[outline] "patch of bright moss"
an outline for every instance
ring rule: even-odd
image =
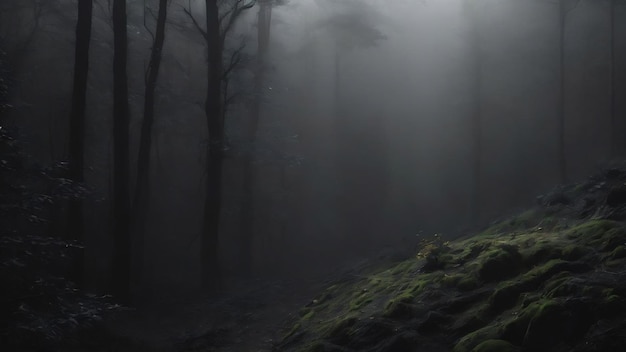
[[[598,239],[602,237],[605,233],[613,229],[620,228],[623,226],[618,222],[602,219],[595,219],[583,223],[572,228],[567,230],[565,234],[567,238],[574,239],[579,239],[585,242]]]
[[[567,271],[575,273],[581,273],[592,269],[590,266],[584,263],[576,262],[570,262],[559,259],[553,259],[532,269],[522,276],[522,280],[534,283],[541,283],[558,273]]]
[[[372,294],[368,290],[364,289],[359,293],[361,294],[357,294],[357,297],[350,302],[350,310],[352,311],[361,309],[363,307],[369,303],[372,302],[373,298]]]

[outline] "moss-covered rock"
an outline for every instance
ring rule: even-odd
[[[445,243],[439,237],[423,254],[386,268],[361,275],[362,279],[336,284],[317,298],[300,315],[298,328],[289,340],[301,339],[292,345],[282,344],[286,351],[302,351],[304,346],[315,346],[320,351],[441,351],[452,350],[456,352],[521,351],[544,351],[569,352],[622,350],[626,342],[626,314],[626,281],[622,278],[626,270],[626,227],[622,221],[587,217],[602,214],[607,205],[604,200],[614,183],[622,183],[626,180],[605,181],[594,179],[580,186],[563,187],[559,190],[568,200],[567,206],[557,203],[528,211],[510,219],[498,222],[478,235]],[[621,345],[605,341],[601,334],[625,343]]]
[[[503,245],[496,249],[489,251],[483,255],[483,260],[478,271],[479,277],[483,280],[487,282],[497,281],[509,278],[519,273],[522,267],[522,257],[518,250],[513,246],[509,246]]]

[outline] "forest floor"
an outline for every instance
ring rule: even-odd
[[[96,336],[90,343],[81,342],[81,347],[66,351],[113,351],[117,352],[144,351],[171,352],[176,351],[270,352],[274,350],[298,319],[300,309],[311,302],[318,293],[335,282],[344,281],[371,266],[389,265],[389,256],[381,256],[368,261],[358,261],[346,264],[332,274],[328,274],[306,279],[244,279],[234,280],[225,284],[225,289],[213,295],[176,295],[170,298],[163,298],[144,303],[140,308],[114,313],[113,317],[104,321],[104,333],[95,330]]]
[[[309,301],[323,286],[318,282],[263,280],[243,280],[232,284],[217,296],[196,295],[189,297],[180,297],[150,302],[139,309],[118,313],[115,318],[106,322],[109,348],[115,351],[222,351],[228,352],[245,351],[271,351],[276,342],[284,335],[284,331],[295,318],[292,314]]]
[[[626,168],[608,169],[580,183],[562,186],[539,198],[539,204],[515,216],[496,222],[482,231],[451,241],[446,241],[436,235],[421,240],[414,254],[404,260],[376,259],[342,268],[317,280],[301,281],[242,280],[228,285],[218,296],[181,296],[144,303],[137,309],[119,310],[103,298],[84,294],[53,269],[69,259],[67,252],[77,247],[71,243],[36,235],[47,230],[40,219],[54,204],[45,190],[64,190],[57,198],[80,195],[80,186],[67,184],[50,168],[26,167],[13,139],[0,131],[0,196],[0,219],[2,223],[0,276],[3,288],[0,292],[0,347],[7,351],[42,352],[58,351],[77,352],[184,351],[267,352],[435,352],[442,351],[465,352],[565,352],[626,351]],[[105,318],[88,329],[81,329],[101,317]]]
[[[132,349],[112,349],[116,351],[219,351],[384,352],[451,351],[455,352],[626,351],[626,171],[612,168],[581,183],[560,187],[540,198],[539,205],[515,216],[494,223],[482,232],[452,241],[445,241],[437,236],[423,239],[415,256],[393,263],[381,261],[356,266],[335,277],[307,284],[292,282],[250,282],[219,299],[202,298],[164,306],[171,311],[153,311],[147,315],[131,314],[116,325],[116,332],[131,331],[135,342]]]

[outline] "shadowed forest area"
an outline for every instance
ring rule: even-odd
[[[468,351],[623,351],[626,345],[626,130],[626,1],[613,0],[0,0],[0,285],[0,347],[8,351]]]

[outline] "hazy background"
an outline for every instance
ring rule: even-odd
[[[475,87],[470,29],[472,18],[461,0],[374,0],[293,0],[273,8],[268,63],[263,90],[260,126],[255,146],[247,145],[240,128],[249,117],[253,72],[245,60],[232,78],[232,89],[240,93],[226,116],[230,150],[225,163],[223,224],[220,241],[221,259],[226,277],[242,277],[242,257],[253,258],[251,277],[306,277],[332,272],[344,264],[385,251],[410,254],[419,239],[416,234],[456,237],[528,204],[557,183],[558,5],[547,1],[484,0],[478,3],[479,52],[482,65],[481,103],[483,125],[482,216],[475,222],[471,218],[472,91]],[[204,111],[206,52],[202,40],[180,7],[191,5],[195,16],[203,18],[203,1],[171,1],[162,70],[159,78],[152,176],[154,191],[146,249],[146,276],[150,284],[186,289],[199,286],[200,236],[206,137]],[[74,51],[75,1],[1,0],[0,37],[11,73],[13,109],[9,118],[18,128],[28,151],[43,163],[65,158]],[[583,178],[608,159],[610,146],[608,1],[580,1],[567,17],[565,61],[568,171],[570,180]],[[108,276],[111,245],[108,224],[111,154],[112,74],[112,36],[107,1],[99,0],[94,10],[87,116],[87,182],[94,192],[87,202],[89,271],[96,287]],[[143,26],[145,17],[144,1],[129,1],[129,73],[133,146],[137,147],[143,96],[143,73],[148,61],[151,38]],[[255,157],[254,238],[241,232],[242,162],[238,156],[254,147]],[[250,59],[256,54],[257,7],[244,14],[226,43],[231,50],[243,44]],[[626,21],[620,21],[616,33],[617,115],[624,117],[624,101]],[[617,7],[618,18],[624,18],[626,7]]]

